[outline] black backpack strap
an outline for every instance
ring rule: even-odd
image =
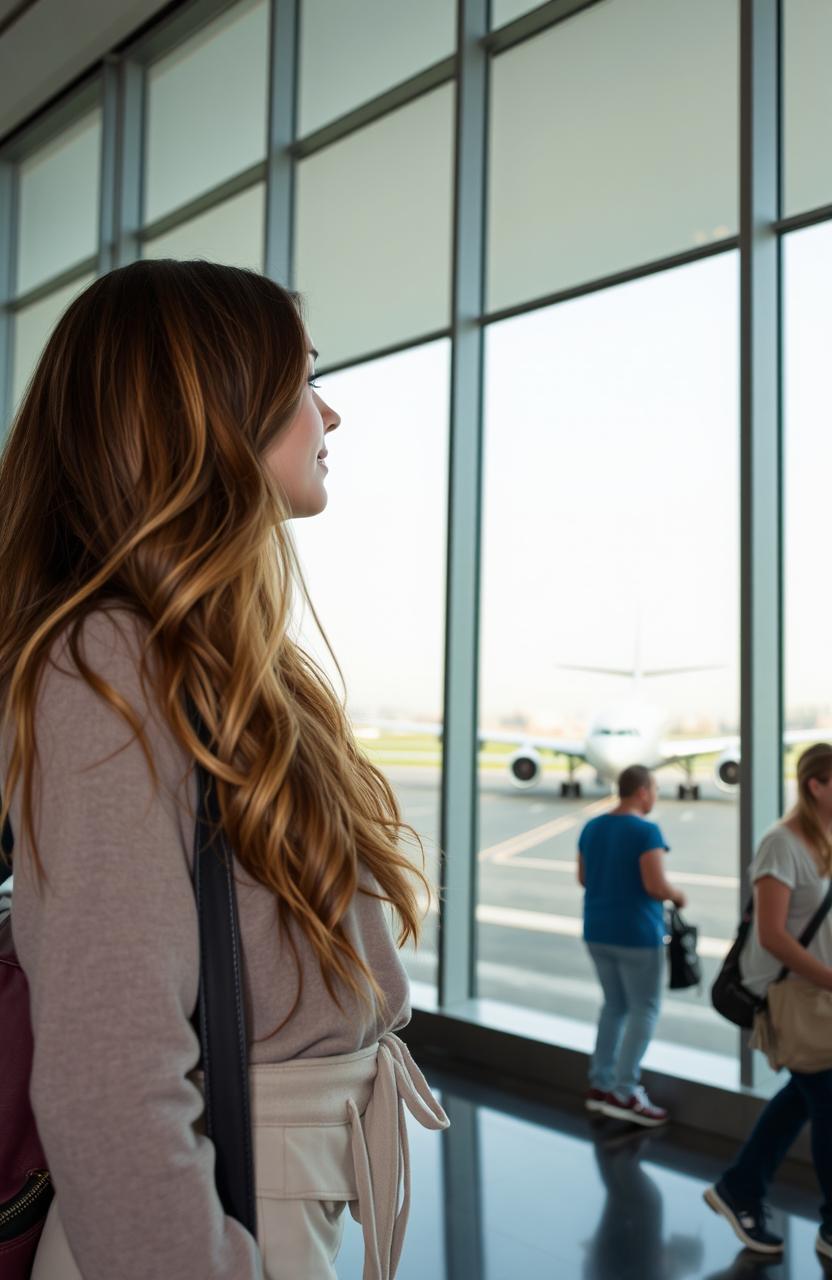
[[[14,841],[12,829],[9,815],[7,815],[0,837],[0,846],[5,857],[6,864],[11,868]],[[2,876],[4,863],[0,860],[0,876]],[[0,795],[0,804],[2,804],[2,795]]]
[[[824,899],[797,940],[803,947],[808,948],[824,920],[832,907],[832,877]],[[787,966],[783,966],[776,981],[782,981],[790,971]]]
[[[242,982],[242,956],[233,872],[233,858],[222,828],[215,779],[197,764],[199,800],[195,834],[193,879],[199,920],[200,950],[200,974],[197,1013],[204,1076],[205,1128],[216,1149],[216,1186],[225,1211],[239,1221],[256,1237],[256,1208],[249,1092],[247,1035]],[[190,697],[187,710],[198,736],[206,747],[210,746],[210,735]]]

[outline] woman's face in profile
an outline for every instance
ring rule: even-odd
[[[340,425],[340,417],[319,395],[314,383],[315,363],[318,353],[309,341],[309,378],[294,419],[283,429],[264,455],[264,462],[273,478],[279,483],[288,501],[292,518],[318,515],[327,505],[325,482],[328,469],[324,460],[327,452],[325,436]]]

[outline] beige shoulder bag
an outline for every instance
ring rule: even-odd
[[[832,1068],[832,993],[800,976],[793,974],[784,966],[776,980],[770,985],[763,1005],[755,1015],[750,1045],[764,1053],[773,1069],[778,1070],[784,1067],[799,1072],[810,1073]],[[832,880],[822,903],[797,941],[807,948],[832,906]]]

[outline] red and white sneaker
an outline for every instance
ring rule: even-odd
[[[614,1095],[609,1092],[600,1090],[594,1087],[589,1089],[585,1095],[585,1108],[591,1112],[600,1112],[603,1103],[610,1101],[615,1101]]]
[[[646,1127],[655,1127],[667,1122],[669,1115],[667,1110],[652,1104],[644,1088],[638,1084],[628,1100],[622,1101],[615,1093],[608,1095],[607,1099],[599,1104],[598,1110],[608,1117],[622,1119]]]

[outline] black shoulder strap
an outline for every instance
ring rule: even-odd
[[[200,951],[200,974],[197,1013],[202,1054],[201,1066],[204,1073],[205,1127],[216,1148],[216,1186],[226,1212],[241,1222],[256,1238],[256,1207],[249,1093],[247,1036],[242,981],[242,957],[233,872],[233,858],[222,828],[216,785],[213,777],[197,764],[199,802],[195,833],[193,878],[199,921]],[[210,735],[190,697],[187,710],[203,745],[210,746]]]
[[[798,938],[799,943],[807,949],[832,907],[832,877],[824,899]],[[789,970],[788,966],[783,966],[777,980],[779,982],[787,976]]]
[[[10,818],[7,814],[0,838],[0,846],[5,857],[5,863],[0,860],[0,877],[6,878],[3,874],[5,866],[11,867],[14,841]],[[0,804],[2,804],[2,797],[0,794]]]

